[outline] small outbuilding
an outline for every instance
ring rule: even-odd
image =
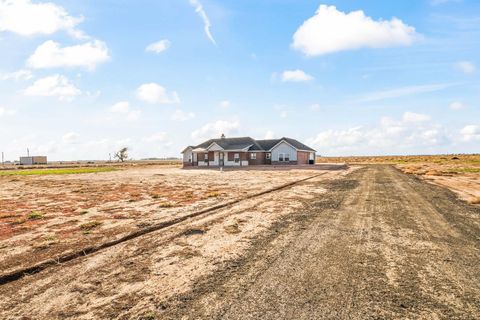
[[[20,157],[20,165],[30,165],[47,164],[47,157],[45,156],[23,156],[25,157]]]

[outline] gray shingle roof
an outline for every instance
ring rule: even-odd
[[[296,140],[291,138],[284,137],[279,139],[257,140],[250,137],[237,137],[233,138],[228,138],[210,139],[196,146],[190,146],[194,149],[199,148],[206,148],[210,146],[214,142],[224,149],[227,150],[240,150],[249,147],[248,151],[268,151],[281,141],[283,140],[287,142],[297,149],[315,152],[315,150]]]

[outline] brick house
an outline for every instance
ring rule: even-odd
[[[257,140],[250,137],[243,137],[227,138],[223,135],[218,139],[210,139],[196,146],[189,146],[182,151],[184,167],[206,167],[211,166],[215,167],[265,165],[303,165],[315,163],[315,150],[294,139],[285,137],[279,139]]]

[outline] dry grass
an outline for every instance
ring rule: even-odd
[[[101,225],[103,223],[100,221],[95,220],[93,221],[89,221],[91,222],[84,223],[79,226],[81,230],[89,231]]]
[[[177,206],[174,204],[176,203],[170,202],[162,202],[157,205],[161,208],[169,208]]]
[[[222,194],[221,193],[216,191],[212,191],[207,193],[204,195],[208,198],[218,197]]]
[[[21,170],[16,170],[0,171],[0,175],[9,175],[7,176],[14,175],[53,175],[76,174],[87,173],[108,172],[113,171],[118,169],[108,167],[100,167],[96,168],[73,168],[51,169],[43,169]]]
[[[28,219],[31,220],[37,220],[45,218],[43,217],[45,216],[41,213],[37,211],[33,211],[28,215]]]

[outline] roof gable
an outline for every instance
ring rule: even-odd
[[[298,150],[315,152],[315,150],[296,140],[291,138],[284,137],[280,139],[270,139],[256,140],[250,137],[237,137],[233,138],[228,138],[210,139],[196,146],[190,146],[194,149],[204,149],[213,151],[222,150],[229,151],[227,150],[232,150],[239,151],[237,150],[252,151],[269,151],[277,145],[283,141],[290,145],[294,148]],[[216,149],[212,149],[213,146]]]

